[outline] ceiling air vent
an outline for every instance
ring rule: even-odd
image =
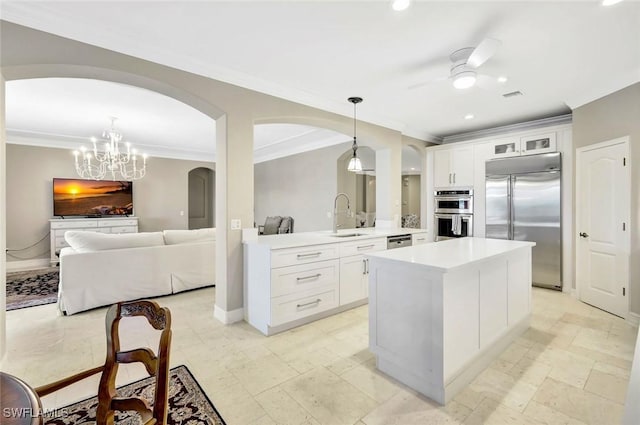
[[[512,92],[511,92],[504,94],[503,95],[504,98],[509,98],[518,96],[522,96],[523,94],[522,92],[518,91],[514,91]]]

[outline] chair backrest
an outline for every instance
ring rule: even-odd
[[[293,226],[294,222],[293,218],[289,216],[284,216],[282,220],[278,229],[278,233],[281,234],[289,233],[293,233]]]
[[[96,413],[96,421],[98,425],[113,425],[115,412],[133,410],[140,414],[143,424],[166,424],[168,404],[169,370],[169,354],[171,339],[171,316],[168,308],[163,308],[153,301],[136,301],[118,303],[111,306],[107,312],[106,319],[107,343],[107,354],[98,394],[99,403]],[[143,363],[149,375],[155,376],[155,387],[153,405],[141,398],[134,397],[128,398],[116,398],[116,391],[115,384],[119,363],[132,363],[138,362]],[[123,317],[143,316],[154,329],[161,330],[159,346],[156,354],[150,348],[142,348],[125,351],[120,351],[119,325]]]
[[[270,235],[277,234],[280,227],[282,220],[282,216],[267,216],[265,220],[264,228],[263,233],[265,235]]]

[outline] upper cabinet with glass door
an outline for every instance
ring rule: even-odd
[[[498,139],[491,143],[491,158],[497,158],[534,154],[552,152],[556,152],[556,132],[537,134],[527,136]]]

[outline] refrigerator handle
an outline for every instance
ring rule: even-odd
[[[509,202],[509,240],[515,240],[514,223],[515,213],[514,208],[513,193],[516,182],[516,176],[511,174],[509,182],[509,196],[508,194]]]

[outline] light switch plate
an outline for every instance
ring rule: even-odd
[[[241,220],[239,219],[232,219],[231,222],[231,230],[240,230],[241,228]]]

